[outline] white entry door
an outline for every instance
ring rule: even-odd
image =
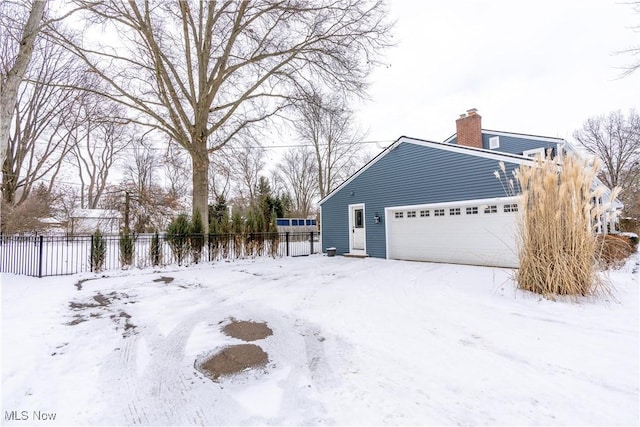
[[[365,216],[364,204],[359,204],[357,205],[350,205],[350,210],[349,214],[350,220],[350,252],[365,252]]]

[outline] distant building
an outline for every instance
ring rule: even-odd
[[[277,218],[276,221],[277,227],[279,232],[309,232],[313,231],[315,232],[319,231],[316,219],[306,218]]]
[[[98,229],[104,234],[115,234],[119,233],[122,220],[122,215],[118,210],[96,209],[77,209],[70,215],[69,224],[69,232],[75,234],[90,234],[94,232]]]

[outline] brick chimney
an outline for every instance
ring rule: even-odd
[[[477,113],[477,109],[474,108],[467,110],[466,114],[461,114],[459,118],[456,120],[457,144],[460,145],[478,148],[483,148],[482,142],[481,123],[481,116]]]

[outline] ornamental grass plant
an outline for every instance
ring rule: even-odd
[[[517,283],[520,288],[553,298],[554,295],[587,296],[605,296],[611,294],[608,282],[598,273],[598,240],[594,229],[605,207],[591,201],[599,199],[603,192],[603,188],[592,189],[598,165],[573,156],[565,156],[561,164],[548,156],[544,158],[538,158],[533,166],[522,165],[516,174],[522,193],[519,227],[520,242],[518,246],[520,266],[516,274]],[[616,199],[614,193],[610,199]]]

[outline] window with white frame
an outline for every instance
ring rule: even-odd
[[[542,147],[534,149],[530,150],[527,150],[523,152],[523,156],[534,158],[539,157],[543,159],[545,158],[545,149]]]
[[[518,204],[505,204],[504,207],[504,211],[505,213],[514,212],[518,212]]]
[[[450,208],[449,213],[449,215],[454,216],[461,215],[461,209],[459,208]]]
[[[478,207],[467,207],[466,209],[466,213],[467,215],[471,215],[478,214]]]
[[[428,210],[421,210],[420,213],[420,217],[429,217],[430,215],[430,211]]]
[[[484,212],[486,214],[497,213],[497,205],[489,205],[485,207]]]
[[[445,210],[443,209],[434,209],[434,216],[444,216],[445,214]]]
[[[395,218],[403,218],[404,215],[403,212],[399,211],[401,212],[395,212],[394,215]]]
[[[407,211],[407,218],[415,218],[416,216],[416,211]]]
[[[496,149],[500,147],[499,136],[494,136],[489,138],[489,148],[492,149]]]

